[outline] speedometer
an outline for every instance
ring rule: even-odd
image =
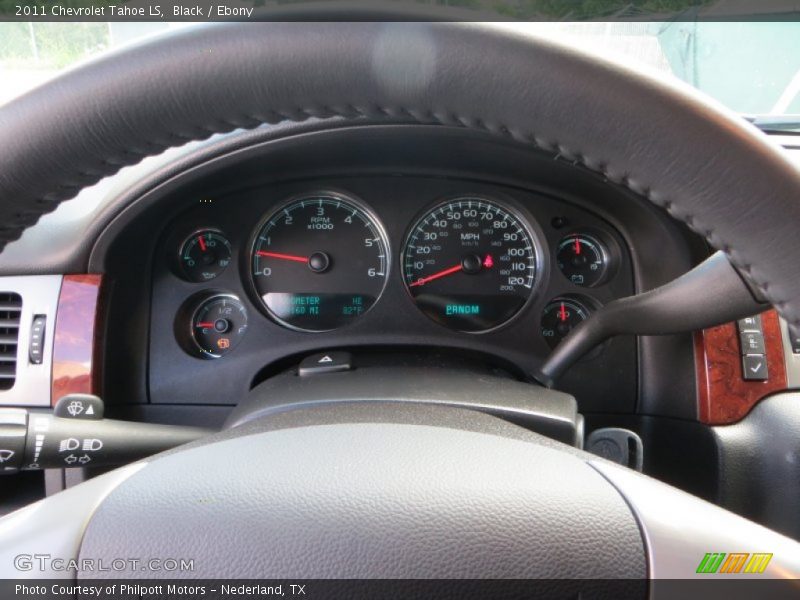
[[[377,220],[359,203],[340,194],[320,193],[301,197],[280,208],[267,218],[256,234],[251,257],[252,276],[256,292],[271,316],[280,323],[291,328],[308,331],[328,331],[349,323],[370,309],[380,295],[385,284],[389,262],[386,236]]]
[[[506,322],[518,313],[531,296],[537,273],[537,257],[532,234],[518,215],[494,201],[473,197],[463,197],[440,204],[425,214],[410,230],[402,255],[403,276],[408,290],[418,307],[428,316],[440,324],[459,331],[476,332],[489,330]]]

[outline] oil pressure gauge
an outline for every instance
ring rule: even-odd
[[[585,297],[568,295],[555,298],[548,303],[544,309],[541,319],[541,334],[545,341],[551,348],[555,348],[571,331],[590,316],[592,310],[596,308],[594,302]]]

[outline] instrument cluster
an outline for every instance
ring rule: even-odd
[[[595,218],[587,225],[559,215],[542,224],[525,204],[505,195],[465,187],[460,191],[424,200],[419,210],[400,226],[386,227],[380,213],[383,202],[375,204],[346,189],[313,188],[278,199],[265,191],[262,214],[248,214],[244,226],[232,231],[212,218],[195,215],[185,221],[177,219],[167,237],[169,272],[189,284],[189,293],[175,315],[174,330],[177,341],[188,354],[205,359],[220,359],[232,353],[248,333],[248,305],[254,306],[276,325],[301,334],[316,334],[349,328],[380,304],[393,277],[402,284],[407,302],[434,325],[466,335],[492,332],[512,326],[520,315],[537,309],[538,331],[527,331],[525,335],[537,335],[552,349],[575,327],[603,303],[593,291],[607,288],[619,275],[623,254],[618,234]],[[223,274],[237,270],[244,296],[219,284]],[[403,229],[402,236],[391,239],[388,232]],[[543,298],[554,287],[562,293]]]

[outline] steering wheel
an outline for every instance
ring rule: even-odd
[[[85,187],[146,156],[215,133],[290,120],[409,122],[479,130],[557,155],[629,189],[688,224],[721,251],[793,327],[800,324],[800,172],[752,126],[693,91],[496,24],[266,23],[221,25],[190,29],[114,53],[71,71],[0,109],[0,244],[12,241],[44,214]],[[3,560],[41,545],[48,553],[85,558],[182,557],[191,549],[195,577],[412,578],[598,578],[691,577],[705,552],[772,552],[774,556],[766,574],[800,573],[800,546],[795,542],[666,485],[489,416],[455,408],[366,402],[297,410],[247,424],[97,478],[0,520]],[[142,572],[129,567],[102,577],[142,577]]]

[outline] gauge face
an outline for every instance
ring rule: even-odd
[[[234,349],[241,340],[246,331],[248,318],[246,310],[238,298],[231,295],[216,295],[202,302],[193,313],[191,325],[191,338],[203,357],[208,358],[221,358]]]
[[[179,259],[182,272],[186,279],[192,282],[200,282],[212,280],[225,270],[231,261],[231,247],[229,242],[220,232],[212,230],[200,230],[185,240],[181,247]]]
[[[604,281],[608,268],[608,254],[603,245],[595,237],[584,234],[572,234],[563,238],[559,243],[557,248],[556,259],[559,269],[574,285],[586,287],[593,287]]]
[[[402,258],[403,277],[408,290],[419,308],[433,320],[452,329],[469,332],[485,331],[501,325],[517,314],[531,296],[536,277],[537,259],[532,236],[520,218],[495,202],[483,199],[466,197],[443,203],[424,215],[412,228],[406,242]]]
[[[295,200],[271,215],[257,233],[251,258],[252,274],[256,291],[269,313],[279,322],[291,328],[308,331],[328,331],[349,323],[370,309],[379,297],[385,284],[389,262],[388,244],[382,228],[368,212],[354,201],[337,195],[319,194]]]
[[[575,298],[565,296],[554,299],[546,305],[541,318],[541,335],[550,347],[554,348],[578,325],[590,316],[589,303]]]

